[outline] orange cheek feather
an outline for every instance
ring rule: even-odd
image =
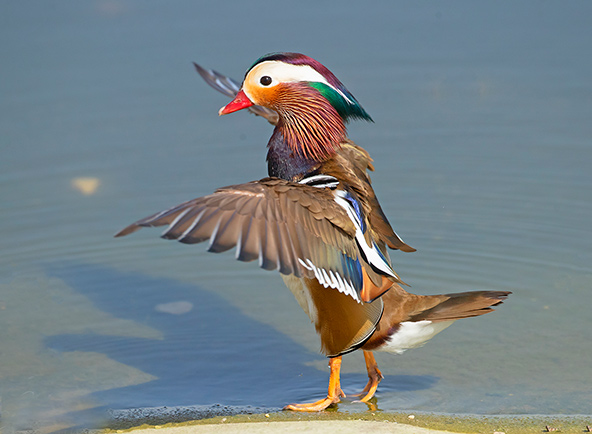
[[[278,94],[280,93],[278,88],[282,85],[279,85],[268,88],[263,88],[259,86],[249,85],[246,82],[244,86],[246,92],[249,96],[251,100],[254,104],[266,107],[273,108],[277,106]]]

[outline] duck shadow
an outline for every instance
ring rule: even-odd
[[[154,379],[148,382],[92,392],[89,397],[101,404],[97,407],[74,413],[77,420],[86,420],[113,419],[113,410],[163,407],[226,408],[229,415],[241,407],[244,412],[265,412],[277,410],[284,404],[318,399],[325,393],[328,374],[310,365],[325,359],[322,355],[313,353],[271,327],[246,316],[220,296],[196,286],[169,279],[152,277],[137,273],[119,271],[105,266],[79,263],[60,263],[49,266],[48,274],[61,279],[76,291],[89,299],[97,308],[115,317],[146,325],[162,333],[162,339],[155,339],[87,333],[53,335],[45,339],[46,346],[58,352],[82,351],[102,354],[113,360],[151,375]],[[393,375],[391,391],[410,391],[431,388],[437,381],[436,377]],[[365,385],[367,378],[365,374],[346,374],[343,379],[351,384]],[[209,409],[202,417],[211,417]],[[200,418],[199,411],[190,418]]]

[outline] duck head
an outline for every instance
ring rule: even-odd
[[[282,154],[298,159],[324,161],[334,154],[339,145],[346,137],[345,123],[355,118],[373,121],[353,96],[330,70],[315,60],[305,55],[297,53],[275,53],[261,57],[247,71],[240,90],[234,99],[219,111],[220,115],[231,113],[255,105],[266,107],[277,112],[279,117],[278,123],[269,144],[270,148],[282,145],[286,147]]]

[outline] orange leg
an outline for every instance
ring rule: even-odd
[[[326,398],[313,403],[297,404],[291,404],[284,407],[285,410],[304,411],[312,412],[315,411],[322,411],[332,404],[340,401],[340,397],[346,397],[340,387],[340,371],[342,359],[341,356],[330,358],[329,364],[330,370],[330,376],[328,394]]]
[[[366,402],[370,400],[374,395],[377,389],[378,385],[383,378],[383,377],[379,369],[372,352],[364,350],[364,355],[368,374],[369,380],[367,384],[361,393],[354,395],[357,396],[364,396],[358,401],[362,402]]]

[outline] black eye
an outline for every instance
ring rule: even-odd
[[[272,82],[272,78],[268,76],[262,76],[260,79],[260,83],[265,86],[267,86],[271,84]]]

